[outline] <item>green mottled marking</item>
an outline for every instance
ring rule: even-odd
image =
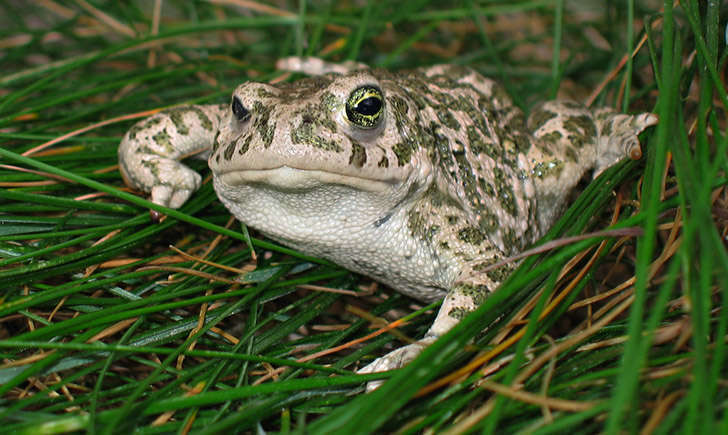
[[[277,124],[278,123],[274,122],[268,125],[260,134],[265,148],[267,148],[271,145],[275,132]]]
[[[254,127],[257,131],[265,148],[268,148],[271,144],[274,136],[276,124],[275,122],[271,123],[269,122],[270,118],[271,108],[266,106],[259,101],[256,101],[253,105],[253,112],[255,115]]]
[[[528,135],[520,133],[516,133],[512,136],[517,148],[517,151],[524,154],[528,153],[532,144],[530,139],[529,139]]]
[[[212,120],[207,116],[204,111],[198,108],[194,108],[194,112],[198,117],[200,121],[200,125],[206,130],[211,132],[214,128],[214,124]]]
[[[496,146],[491,141],[488,136],[484,136],[472,125],[467,126],[467,135],[471,150],[475,154],[484,154],[494,159],[498,158]]]
[[[259,98],[267,100],[273,98],[271,97],[275,97],[275,94],[271,92],[267,89],[263,87],[257,87],[255,93],[256,91],[256,96],[260,97]]]
[[[470,91],[473,93],[481,95],[485,95],[481,90],[477,88],[469,81],[461,81],[466,76],[452,76],[447,73],[439,74],[431,75],[427,81],[434,84],[438,87],[453,91],[459,91],[457,92],[438,92],[434,89],[430,89],[429,92],[434,95],[439,95],[438,101],[447,101],[446,99],[454,93],[468,93],[462,91]],[[492,94],[488,93],[487,97],[492,98]],[[473,72],[472,69],[467,75]],[[484,84],[486,82],[480,82]]]
[[[428,107],[430,107],[430,103],[427,100],[422,94],[418,93],[414,93],[410,95],[410,97],[415,104],[418,110],[421,111]]]
[[[430,131],[433,135],[426,135],[433,142],[428,142],[429,144],[434,145],[433,149],[438,153],[440,165],[445,171],[451,170],[455,164],[452,148],[448,138],[441,134],[440,135],[439,128],[440,126],[433,121],[430,124]],[[422,137],[426,136],[423,132]]]
[[[483,210],[479,215],[479,219],[478,222],[480,230],[485,233],[488,234],[495,232],[500,227],[500,223],[496,215],[491,212]]]
[[[145,144],[141,144],[135,151],[136,153],[141,154],[157,154],[156,152],[147,145]]]
[[[403,115],[405,115],[408,113],[409,107],[404,99],[396,95],[389,97],[390,107],[398,112]]]
[[[320,105],[322,109],[329,111],[334,111],[341,105],[338,99],[333,93],[326,91],[321,96]]]
[[[366,163],[367,159],[367,155],[366,150],[363,146],[356,142],[352,142],[352,152],[349,160],[349,164],[361,168]]]
[[[569,146],[565,147],[564,148],[564,152],[567,158],[573,162],[578,162],[578,156],[576,151],[573,147]],[[572,142],[570,143],[575,143],[573,142],[581,139],[579,137],[569,136],[568,139]]]
[[[177,131],[181,135],[189,135],[189,126],[183,119],[185,114],[190,113],[194,113],[197,118],[198,118],[199,124],[202,128],[208,131],[212,131],[214,129],[214,125],[212,121],[205,113],[205,112],[198,107],[192,106],[188,106],[171,109],[165,111],[169,116]]]
[[[307,106],[306,110],[313,114],[318,114],[316,121],[318,125],[334,134],[338,133],[338,124],[334,121],[330,115],[330,113],[336,110],[340,105],[340,104],[335,95],[329,92],[324,92],[322,96],[319,104],[317,107]]]
[[[498,194],[499,201],[504,210],[513,216],[517,216],[517,207],[514,192],[508,178],[501,168],[495,167],[493,170],[494,180]]]
[[[389,166],[389,161],[385,154],[383,155],[379,162],[377,166],[381,168],[388,168]]]
[[[577,133],[573,134],[568,134],[568,139],[571,145],[576,148],[581,148],[589,141],[590,137]]]
[[[497,111],[492,97],[488,96],[480,96],[477,101],[477,106],[479,110],[483,113],[485,117],[489,118],[493,118]]]
[[[513,266],[507,264],[494,269],[488,270],[485,274],[495,283],[499,283],[505,280],[510,274],[514,270]],[[472,267],[475,272],[482,272],[494,264],[498,261],[495,257],[490,259],[482,262]]]
[[[468,284],[463,283],[456,286],[455,290],[464,295],[471,297],[475,305],[478,306],[482,304],[488,296],[489,292],[488,288],[484,285],[480,285]]]
[[[253,136],[249,133],[242,145],[238,151],[239,154],[242,155],[246,153],[249,149],[250,144]]]
[[[478,245],[482,243],[485,239],[485,234],[481,232],[478,228],[474,227],[468,227],[461,229],[458,233],[458,239],[466,243],[474,245]]]
[[[136,124],[130,128],[127,133],[129,139],[131,140],[135,140],[137,135],[143,128],[140,124]]]
[[[407,115],[409,108],[408,104],[404,99],[400,97],[395,95],[388,98],[387,101],[389,102],[390,114],[390,118],[393,117],[395,124],[400,135],[404,134],[405,128],[407,124],[408,120]]]
[[[530,115],[530,119],[533,125],[533,129],[534,131],[546,124],[550,120],[557,116],[557,114],[547,110],[543,109],[538,109]]]
[[[464,190],[468,200],[472,205],[476,206],[481,202],[479,193],[477,190],[477,183],[473,168],[463,152],[453,152],[454,157],[458,165],[460,183]]]
[[[391,148],[397,158],[398,164],[399,166],[403,166],[410,162],[413,152],[413,145],[411,141],[404,142],[400,142],[396,144]]]
[[[601,121],[603,121],[611,117],[615,114],[614,110],[610,108],[603,108],[596,113],[596,120]]]
[[[585,144],[593,140],[596,136],[596,127],[591,117],[584,115],[568,117],[563,123],[564,129],[570,133],[569,138],[574,146],[580,148]]]
[[[488,119],[495,119],[492,113],[487,111],[483,111],[479,108],[475,106],[471,100],[460,94],[454,104],[454,108],[463,112],[470,118],[475,126],[483,137],[489,137],[490,133],[488,127],[489,126]]]
[[[423,196],[428,199],[431,206],[436,209],[441,208],[444,204],[447,198],[438,190],[434,182],[429,189],[427,193]],[[434,192],[431,196],[429,192]]]
[[[478,184],[482,192],[488,197],[494,197],[495,195],[495,190],[493,186],[489,183],[487,181],[484,177],[480,176],[478,178]]]
[[[516,113],[511,112],[512,114],[508,119],[506,126],[510,131],[517,132],[522,132],[526,131],[526,122],[524,114],[520,111],[514,112]]]
[[[150,118],[145,122],[143,124],[142,128],[144,129],[148,129],[152,127],[161,123],[162,122],[162,118],[159,114]]]
[[[129,130],[128,134],[130,139],[134,140],[137,134],[143,131],[150,129],[156,125],[160,124],[162,120],[161,116],[159,114],[149,118],[141,124],[136,124]]]
[[[338,124],[332,119],[323,116],[318,119],[319,124],[325,129],[329,131],[334,134],[338,133]]]
[[[230,161],[232,157],[235,150],[235,143],[233,142],[229,144],[228,144],[225,149],[223,153],[223,157],[225,161]]]
[[[521,249],[521,246],[524,240],[517,237],[515,231],[511,228],[501,228],[502,234],[502,239],[506,247],[510,248],[511,252],[516,252]]]
[[[504,129],[509,137],[512,139],[516,146],[516,152],[524,153],[524,154],[528,153],[532,144],[530,135],[525,133],[527,130],[525,118],[522,112],[513,109],[507,123],[504,125]]]
[[[601,130],[600,134],[602,137],[608,137],[612,135],[613,129],[614,119],[612,119],[608,121],[603,123],[602,128],[602,132]]]
[[[271,96],[271,98],[279,101],[285,105],[301,104],[304,100],[309,100],[322,90],[328,88],[332,81],[331,76],[320,75],[301,79],[295,82],[287,83],[279,83],[275,86],[281,91]]]
[[[414,237],[422,239],[425,235],[425,219],[420,212],[415,210],[411,210],[408,214],[408,219],[407,224],[410,234]]]
[[[503,281],[510,275],[511,272],[512,271],[505,267],[501,267],[494,269],[490,270],[485,274],[495,283],[499,283]]]
[[[437,112],[443,112],[448,110],[448,108],[452,107],[456,104],[456,100],[450,93],[444,92],[436,92],[432,91],[431,93],[439,103],[439,107],[437,108]],[[442,83],[440,85],[444,87]]]
[[[433,225],[429,227],[428,227],[423,235],[423,240],[427,242],[432,242],[432,241],[439,232],[440,230],[440,226],[438,225]]]
[[[461,320],[465,317],[465,315],[469,313],[469,311],[461,307],[454,307],[448,312],[448,316],[454,319]]]
[[[550,144],[555,144],[559,142],[563,136],[561,132],[557,130],[554,130],[539,137],[542,141],[547,142]],[[546,148],[542,148],[542,151],[546,152],[547,154],[551,155],[552,153],[548,147]]]
[[[214,153],[219,147],[219,142],[220,130],[216,131],[212,142],[212,152]]]
[[[497,259],[494,258],[490,258],[490,259],[483,261],[472,266],[472,269],[477,272],[481,273],[486,269],[497,262]]]
[[[429,198],[429,201],[432,206],[436,208],[440,208],[446,206],[457,208],[460,205],[449,196],[449,195],[438,188],[437,184],[433,183],[424,194],[424,198]],[[457,216],[450,216],[453,217],[457,220]]]
[[[562,100],[561,99],[560,104],[566,108],[576,110],[582,109],[585,107],[581,104],[573,101],[567,100]]]
[[[449,109],[445,106],[446,107],[442,107],[436,111],[439,121],[444,125],[455,131],[459,130],[460,124],[456,118]]]
[[[553,176],[557,178],[559,177],[564,167],[564,162],[558,159],[554,159],[547,162],[540,162],[533,167],[532,172],[533,175],[541,179]]]
[[[144,160],[141,162],[142,166],[146,167],[148,171],[152,174],[157,182],[161,182],[160,173],[158,166],[158,162],[156,161],[148,160]]]
[[[184,121],[183,116],[186,110],[180,109],[173,109],[166,112],[169,116],[176,129],[178,134],[185,136],[189,134],[189,129]]]
[[[342,152],[343,148],[337,143],[331,140],[328,140],[314,133],[314,119],[305,114],[300,124],[291,130],[291,139],[293,143],[300,144],[304,144],[327,151]]]
[[[171,137],[165,129],[152,136],[152,140],[157,144],[162,146],[170,154],[174,154],[175,150],[171,140]]]

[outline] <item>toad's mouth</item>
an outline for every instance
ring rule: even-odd
[[[334,185],[347,186],[359,190],[373,192],[382,192],[390,189],[397,184],[396,180],[387,181],[317,170],[300,169],[287,166],[281,166],[276,168],[252,170],[235,170],[218,174],[218,180],[232,187],[238,186],[260,184],[267,185],[282,190],[308,190],[328,185]]]

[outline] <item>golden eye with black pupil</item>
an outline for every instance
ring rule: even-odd
[[[231,108],[233,113],[238,121],[243,121],[247,120],[250,116],[249,111],[244,107],[242,103],[236,95],[233,99]]]
[[[359,127],[366,129],[375,128],[380,121],[383,110],[384,102],[382,93],[380,89],[374,86],[368,85],[364,85],[352,91],[346,103],[346,114],[349,121]]]

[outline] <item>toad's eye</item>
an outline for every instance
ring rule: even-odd
[[[349,121],[359,127],[366,129],[370,129],[376,127],[381,120],[384,102],[382,93],[380,89],[374,86],[368,85],[364,85],[354,90],[350,95],[346,103],[346,114]]]
[[[246,121],[250,116],[249,112],[243,105],[239,98],[236,95],[233,99],[231,107],[233,113],[238,120],[239,121]]]

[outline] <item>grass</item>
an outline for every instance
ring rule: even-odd
[[[7,433],[169,433],[271,432],[326,433],[394,432],[581,433],[728,433],[728,374],[726,356],[728,281],[728,229],[725,11],[715,2],[582,2],[580,10],[555,0],[433,2],[410,0],[396,2],[277,2],[279,8],[256,2],[163,2],[158,14],[136,2],[69,1],[3,2],[0,6],[0,276],[0,418]],[[587,186],[543,242],[608,229],[593,236],[547,245],[553,248],[524,259],[515,273],[476,311],[404,369],[386,374],[356,375],[354,370],[410,338],[420,338],[434,317],[436,306],[425,307],[325,261],[308,257],[265,240],[231,220],[207,182],[180,211],[163,210],[124,188],[116,164],[116,145],[133,121],[161,108],[184,103],[224,102],[239,81],[276,79],[275,59],[298,53],[399,69],[445,62],[469,65],[503,82],[522,108],[557,95],[638,111],[655,111],[661,122],[642,136],[645,154],[641,161],[621,163]],[[374,394],[361,394],[366,380],[388,379]],[[149,208],[168,216],[161,224],[150,220]],[[601,3],[595,14],[583,11]]]

